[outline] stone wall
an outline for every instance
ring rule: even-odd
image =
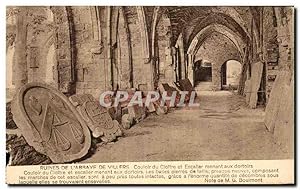
[[[88,93],[92,94],[97,98],[103,90],[120,89],[125,89],[133,87],[143,89],[149,89],[153,88],[153,72],[151,66],[150,38],[149,34],[152,22],[148,20],[152,17],[153,8],[149,7],[145,9],[142,7],[77,7],[36,7],[22,8],[14,24],[9,25],[10,31],[7,38],[11,38],[19,31],[18,42],[16,45],[16,52],[15,56],[18,62],[15,66],[20,79],[16,78],[18,86],[25,83],[37,81],[49,83],[58,88],[63,92],[70,95],[76,93]],[[18,60],[23,56],[22,63]],[[14,25],[19,22],[18,27]]]
[[[108,71],[109,64],[108,64],[106,52],[104,51],[107,46],[105,35],[106,21],[107,13],[104,8],[95,9],[97,7],[72,7],[72,11],[74,24],[75,36],[76,58],[76,62],[75,66],[76,72],[76,93],[82,94],[83,93],[89,93],[98,96],[100,90],[110,89],[110,84],[109,80]]]
[[[157,25],[156,31],[157,41],[157,47],[156,52],[155,52],[157,57],[156,60],[158,64],[159,76],[159,81],[162,83],[172,83],[174,78],[173,67],[172,57],[171,38],[171,24],[169,19],[166,14],[163,14],[160,19]]]
[[[198,60],[204,60],[208,61],[212,63],[212,84],[214,89],[216,90],[220,90],[221,88],[221,68],[224,63],[229,60],[236,60],[240,62],[241,62],[240,58],[239,53],[236,47],[229,39],[225,37],[222,34],[214,32],[210,37],[208,37],[200,47],[195,56],[195,62]]]
[[[237,60],[243,64],[243,75],[240,82],[240,86],[244,85],[245,79],[250,77],[251,63],[257,62],[259,53],[263,54],[263,60],[266,64],[266,71],[263,75],[263,91],[266,87],[266,97],[268,103],[271,99],[291,105],[294,99],[285,99],[277,93],[270,97],[278,73],[284,71],[289,73],[290,80],[286,88],[289,97],[293,95],[294,59],[294,40],[293,29],[294,13],[293,9],[285,7],[165,7],[160,10],[156,7],[96,7],[92,6],[86,7],[75,6],[71,7],[43,7],[7,7],[7,32],[6,37],[8,76],[7,85],[8,99],[12,98],[15,91],[28,82],[45,82],[54,86],[67,95],[89,93],[98,98],[101,91],[134,88],[142,90],[156,89],[157,83],[171,82],[185,78],[193,79],[193,63],[199,60],[206,60],[212,63],[213,86],[215,90],[221,89],[221,67],[227,60]],[[274,133],[279,142],[285,144],[293,128],[292,121],[293,106],[282,108],[278,108],[278,118],[276,122]],[[202,31],[203,35],[195,42],[194,47],[200,46],[198,51],[187,54],[193,38]],[[281,125],[288,118],[287,124]],[[276,118],[272,114],[269,118]],[[159,14],[155,16],[157,9]]]
[[[151,83],[153,78],[152,73],[150,62],[151,61],[146,58],[144,53],[149,50],[142,50],[145,48],[143,44],[143,40],[150,40],[148,39],[143,39],[142,37],[144,32],[149,32],[144,30],[143,29],[143,23],[141,23],[141,18],[139,18],[138,12],[136,7],[125,7],[124,9],[126,19],[127,17],[129,36],[130,34],[130,40],[132,55],[133,81],[133,85],[135,88],[142,89],[151,89]]]
[[[277,40],[279,48],[278,71],[278,75],[283,75],[282,79],[276,79],[272,89],[277,89],[277,91],[271,91],[268,103],[266,108],[266,112],[265,123],[270,132],[274,133],[274,137],[276,141],[281,147],[284,151],[293,154],[294,134],[294,123],[295,125],[294,116],[294,58],[294,27],[293,23],[294,19],[294,10],[290,8],[286,7],[275,8],[277,34]]]
[[[277,24],[275,12],[273,7],[266,7],[265,9],[264,7],[263,30],[263,39],[264,45],[263,43],[264,61],[265,59],[267,65],[266,82],[267,82],[266,87],[266,94],[267,102],[270,95],[271,90],[278,72],[279,66],[278,68],[279,50],[277,39]]]

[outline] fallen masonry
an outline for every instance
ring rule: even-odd
[[[92,132],[93,137],[97,138],[101,138],[101,140],[105,142],[109,142],[114,141],[117,137],[122,136],[122,132],[119,125],[118,121],[112,119],[107,110],[99,105],[99,104],[93,96],[89,94],[84,94],[80,95],[74,95],[70,97],[69,98],[72,103],[76,108],[82,117],[86,122],[89,128]]]
[[[60,163],[69,162],[80,158],[87,154],[91,144],[91,135],[86,123],[75,109],[66,96],[56,89],[47,85],[39,83],[29,83],[21,88],[12,102],[12,106],[13,120],[21,131],[23,136],[27,143],[31,146],[38,152],[46,155],[55,163]]]
[[[41,83],[28,83],[21,88],[13,100],[7,104],[7,151],[10,155],[9,165],[44,164],[73,162],[83,159],[91,153],[90,151],[92,143],[107,143],[115,141],[123,135],[123,131],[129,129],[135,124],[142,121],[150,114],[167,114],[171,107],[169,102],[162,100],[161,96],[165,91],[162,89],[155,92],[160,93],[158,98],[147,103],[146,96],[152,93],[146,92],[141,92],[141,102],[132,105],[130,102],[135,96],[136,90],[132,89],[128,90],[129,98],[116,106],[104,107],[90,94],[75,94],[68,97],[56,89],[48,85]],[[169,90],[174,90],[177,103],[181,98],[186,102],[185,94],[173,87],[165,84],[163,85]],[[113,93],[110,97],[106,97],[105,101],[114,105],[116,101],[121,101],[116,99],[117,93]],[[97,138],[97,141],[92,140]]]

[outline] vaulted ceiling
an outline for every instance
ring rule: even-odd
[[[195,37],[199,38],[199,34],[203,30],[210,28],[211,25],[216,25],[220,26],[219,29],[223,28],[217,32],[219,32],[227,36],[232,42],[239,42],[234,44],[241,47],[236,47],[240,50],[248,43],[252,40],[257,41],[258,36],[259,20],[259,8],[255,7],[206,7],[184,6],[180,6],[176,7],[165,7],[166,12],[170,19],[172,32],[172,42],[175,43],[179,35],[183,33],[185,48],[186,52]],[[205,35],[206,35],[203,39],[207,37],[210,34],[206,32]]]

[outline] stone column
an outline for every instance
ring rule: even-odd
[[[188,68],[187,70],[188,78],[194,87],[194,75],[193,64],[194,60],[193,59],[193,55],[191,54],[187,54],[188,56],[188,60],[187,58],[188,64]]]
[[[75,90],[74,85],[74,72],[75,58],[73,41],[74,39],[73,24],[72,15],[70,15],[70,8],[60,6],[56,6],[51,8],[53,12],[56,31],[55,30],[56,35],[55,42],[57,54],[58,75],[59,89],[60,91],[68,95],[73,94]]]
[[[221,64],[213,63],[212,64],[212,85],[214,90],[221,90],[221,66],[218,66]]]
[[[27,23],[26,18],[27,20],[27,14],[28,10],[24,7],[20,7],[19,9],[19,13],[17,16],[16,26],[16,30],[15,55],[15,63],[13,67],[13,80],[15,83],[16,90],[17,90],[22,86],[27,83],[27,63],[26,59],[27,33]]]

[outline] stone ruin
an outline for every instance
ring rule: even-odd
[[[150,104],[148,107],[141,107],[137,105],[130,106],[126,102],[117,107],[103,108],[91,94],[74,94],[68,98],[63,93],[51,86],[41,83],[34,82],[24,85],[18,92],[12,102],[7,104],[7,130],[6,137],[7,151],[10,155],[9,165],[17,165],[63,163],[79,161],[85,157],[91,148],[93,138],[99,140],[105,144],[116,140],[123,135],[123,131],[131,128],[132,125],[141,121],[149,114],[156,113],[157,115],[166,114],[170,108],[167,101],[164,106],[159,105],[161,100]],[[177,92],[180,91],[164,82],[159,89],[160,93],[173,90]],[[180,89],[186,89],[182,85]],[[130,90],[134,93],[133,89]]]
[[[74,107],[62,93],[52,87],[38,83],[29,83],[21,88],[17,95],[13,100],[11,110],[13,114],[13,119],[20,130],[27,143],[35,149],[36,151],[46,155],[55,163],[60,163],[69,162],[78,159],[87,154],[91,144],[91,136],[86,123],[78,113]]]
[[[120,128],[119,124],[117,120],[113,120],[106,109],[100,106],[99,104],[93,96],[89,94],[82,94],[80,95],[74,95],[69,98],[69,99],[76,108],[80,114],[87,124],[89,128],[92,132],[93,137],[96,138],[100,138],[104,142],[109,142],[114,141],[117,137],[122,136],[122,132]]]

